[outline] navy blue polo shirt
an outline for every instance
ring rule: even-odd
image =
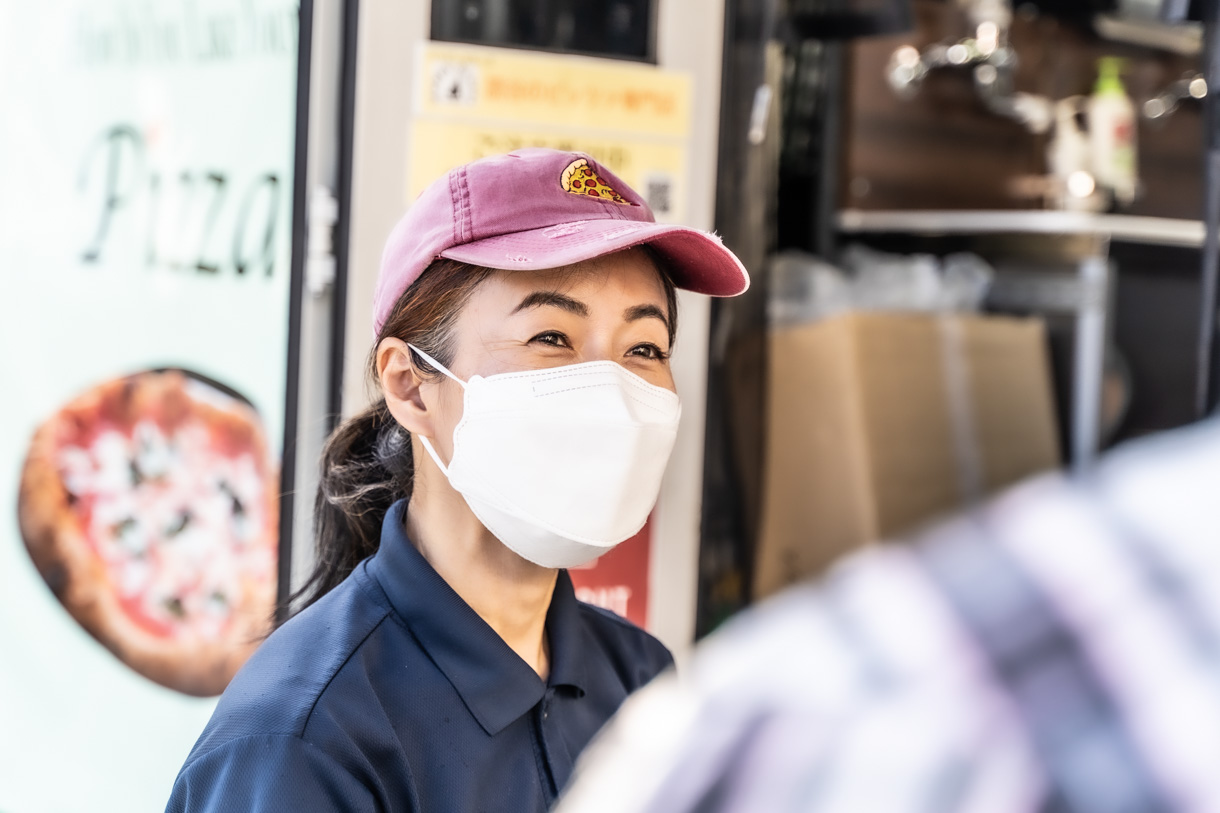
[[[177,778],[167,810],[173,813],[252,811],[512,811],[546,811],[569,778],[577,755],[628,695],[671,664],[671,656],[658,641],[616,615],[577,601],[567,572],[560,572],[545,624],[550,647],[550,677],[544,682],[438,575],[405,536],[403,500],[387,512],[379,550],[340,585],[271,635],[233,680]]]

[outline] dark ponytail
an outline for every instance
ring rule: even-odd
[[[317,542],[315,567],[309,578],[292,599],[304,597],[303,608],[339,584],[363,560],[375,552],[379,544],[382,519],[391,504],[401,496],[410,494],[414,468],[409,435],[393,418],[383,397],[341,425],[328,440],[321,457],[321,474],[314,510],[314,528]]]
[[[302,610],[342,582],[362,560],[374,554],[379,546],[383,518],[394,501],[412,494],[414,467],[411,439],[390,413],[383,397],[336,429],[324,448],[314,513],[315,537],[315,567],[306,581],[288,600],[291,612]],[[367,367],[370,383],[377,385],[376,348],[384,338],[395,337],[418,347],[447,367],[454,360],[454,327],[458,315],[475,289],[496,271],[445,259],[435,261],[400,297],[374,343]],[[676,334],[677,298],[665,258],[650,246],[640,247],[658,268],[666,294],[671,345]],[[415,364],[424,375],[440,374],[416,355]]]

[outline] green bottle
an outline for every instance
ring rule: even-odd
[[[1135,107],[1127,93],[1120,76],[1123,60],[1116,57],[1102,57],[1098,63],[1098,77],[1087,107],[1093,173],[1098,185],[1112,193],[1116,204],[1121,207],[1130,205],[1135,200],[1137,188],[1137,149],[1136,145],[1137,123]]]

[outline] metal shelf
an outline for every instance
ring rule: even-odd
[[[1199,23],[1188,23],[1173,25],[1151,20],[1126,18],[1102,13],[1094,18],[1094,26],[1097,33],[1103,39],[1162,50],[1189,56],[1199,55],[1202,51],[1203,27]]]
[[[982,211],[973,210],[873,211],[848,209],[840,211],[837,218],[838,229],[844,233],[907,233],[933,235],[996,234],[1089,235],[1125,242],[1198,248],[1202,246],[1205,231],[1202,221],[1137,216],[1040,210]]]

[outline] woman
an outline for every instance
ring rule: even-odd
[[[318,566],[305,587],[307,607],[270,636],[230,685],[175,783],[169,811],[544,811],[567,781],[577,754],[626,697],[672,662],[659,642],[613,614],[577,602],[565,568],[586,563],[640,530],[655,500],[675,433],[679,406],[668,361],[677,323],[675,286],[715,295],[737,295],[749,284],[742,265],[712,235],[657,223],[639,196],[585,155],[535,149],[469,163],[427,188],[394,231],[384,252],[374,305],[377,340],[370,361],[382,399],[339,429],[328,445],[317,506]]]

